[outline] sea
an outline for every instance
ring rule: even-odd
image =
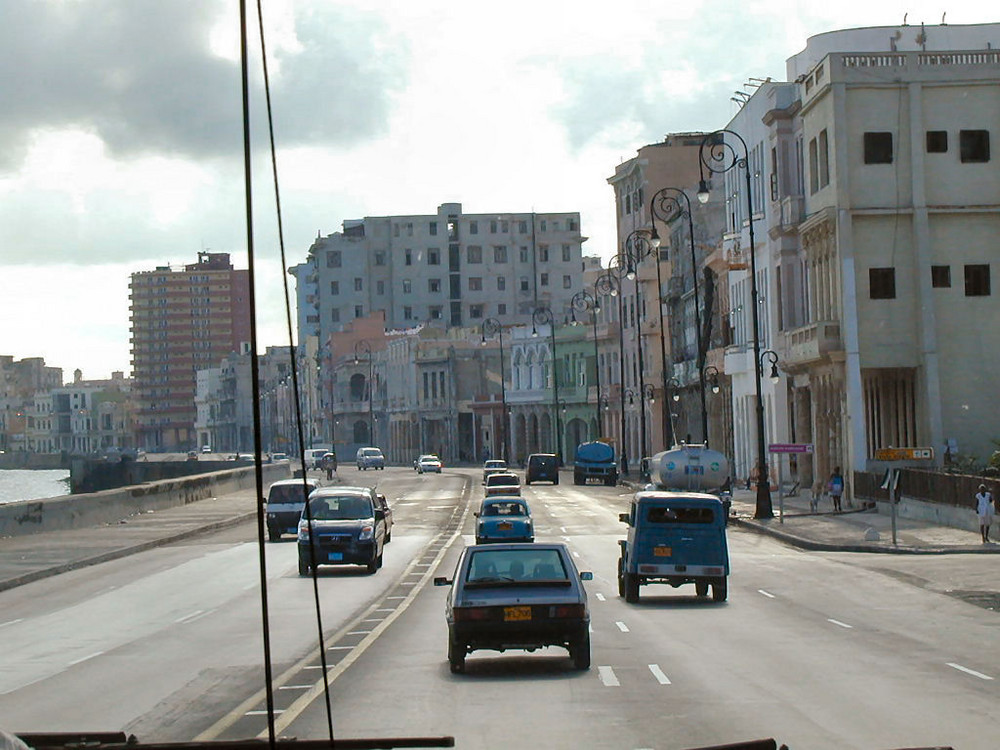
[[[0,504],[24,500],[43,499],[66,495],[70,494],[70,472],[66,470],[44,470],[0,469]]]

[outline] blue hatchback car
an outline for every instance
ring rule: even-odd
[[[493,542],[534,542],[533,524],[528,505],[524,498],[515,496],[491,496],[484,499],[477,515],[476,543],[481,544]]]

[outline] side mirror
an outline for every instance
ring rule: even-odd
[[[387,503],[387,499],[385,495],[381,494],[377,495],[377,496],[380,501],[384,503]]]
[[[630,515],[627,513],[619,513],[619,521],[626,524],[630,524]]]
[[[381,508],[376,508],[374,512],[376,516],[374,516],[376,520],[384,520],[386,515],[385,510]]]
[[[453,581],[445,577],[434,577],[434,586],[450,586]]]
[[[584,571],[580,573],[580,581],[593,581],[593,573],[589,571]]]

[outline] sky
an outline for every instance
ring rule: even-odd
[[[442,202],[461,202],[465,212],[580,211],[585,254],[610,257],[614,250],[614,200],[607,180],[617,165],[668,133],[719,129],[737,113],[731,97],[752,78],[785,79],[785,60],[804,48],[809,35],[862,26],[939,23],[947,6],[922,0],[820,3],[791,0],[708,0],[679,4],[638,0],[586,4],[561,0],[350,0],[266,0],[264,20],[287,267],[303,261],[314,238],[339,231],[345,219],[398,214],[433,214]],[[70,379],[78,367],[89,380],[130,371],[128,286],[131,272],[195,262],[199,251],[228,252],[236,268],[248,268],[239,59],[238,0],[0,0],[0,290],[0,355],[43,358]],[[259,348],[288,343],[257,21],[250,4],[251,125],[255,265]],[[948,24],[991,23],[986,3],[976,2],[948,13]]]

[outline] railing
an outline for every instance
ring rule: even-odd
[[[799,328],[789,331],[786,335],[787,354],[785,359],[788,364],[804,364],[816,361],[833,351],[840,351],[843,347],[841,342],[840,325],[838,321],[822,321],[808,324]]]
[[[781,202],[781,215],[780,213],[781,226],[786,229],[794,227],[801,223],[804,217],[804,196],[795,195],[784,197]]]

